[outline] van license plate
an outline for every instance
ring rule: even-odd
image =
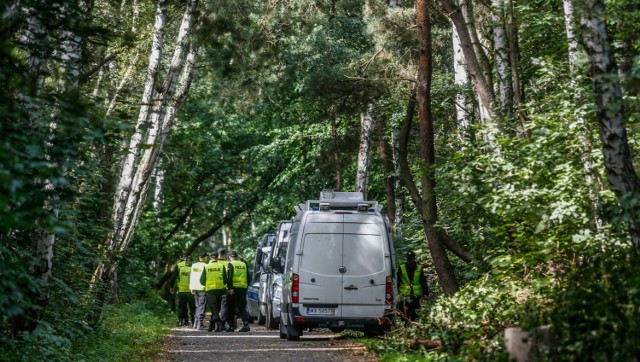
[[[335,308],[331,308],[313,307],[307,307],[307,314],[310,315],[335,315]]]

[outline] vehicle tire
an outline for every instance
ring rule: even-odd
[[[366,328],[363,330],[364,334],[365,337],[370,338],[374,338],[379,336],[383,333],[382,332],[379,328],[373,327],[369,327],[371,328]]]
[[[279,335],[280,339],[285,339],[287,338],[287,334],[284,332],[286,331],[285,327],[281,324],[279,324]]]
[[[266,321],[266,317],[260,312],[259,311],[258,320],[257,318],[257,323],[260,325],[264,325]]]
[[[302,333],[302,331],[294,328],[290,326],[286,326],[287,331],[286,338],[289,341],[296,341],[300,340],[300,337]]]
[[[270,303],[267,303],[267,307],[266,324],[267,329],[274,329],[278,328],[278,322],[273,316],[273,311]]]

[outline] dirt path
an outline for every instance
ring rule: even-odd
[[[169,336],[165,337],[164,348],[165,352],[158,356],[160,361],[200,362],[209,361],[258,361],[262,362],[289,361],[378,361],[375,356],[353,340],[336,338],[338,336],[326,330],[306,332],[299,341],[289,341],[279,338],[278,331],[268,330],[263,326],[252,324],[250,332],[243,333],[235,332],[223,332],[217,333],[204,330],[195,330],[191,328],[174,328]]]

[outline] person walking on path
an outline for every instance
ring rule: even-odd
[[[171,287],[169,291],[173,294],[175,290],[173,286],[176,282],[178,290],[178,319],[179,317],[178,327],[188,326],[193,323],[195,310],[195,301],[190,289],[190,282],[191,266],[193,259],[190,257],[184,256],[177,266],[170,282]]]
[[[200,281],[201,276],[206,265],[207,255],[205,252],[199,253],[199,262],[193,264],[191,268],[190,281],[190,289],[195,299],[195,307],[196,309],[195,314],[194,329],[199,329],[203,326],[206,303],[206,296],[204,288]]]
[[[246,263],[238,260],[238,255],[236,251],[232,251],[228,254],[230,260],[227,267],[228,271],[227,284],[229,290],[227,315],[229,326],[226,331],[229,332],[233,332],[236,327],[236,321],[235,310],[237,306],[243,322],[243,327],[238,331],[243,332],[247,332],[250,330],[249,323],[249,319],[247,310],[246,299],[247,288],[249,284],[249,276]]]
[[[214,327],[216,328],[216,332],[221,332],[223,327],[223,321],[226,316],[220,316],[221,307],[222,303],[226,304],[226,299],[227,289],[226,291],[227,277],[225,263],[217,260],[218,255],[216,251],[210,254],[211,262],[207,264],[202,273],[200,281],[205,287],[206,299],[206,303],[211,311],[211,317],[208,329],[209,332],[213,331]]]
[[[428,288],[426,278],[421,267],[416,262],[416,257],[413,251],[406,252],[406,262],[399,267],[397,281],[398,289],[400,296],[400,301],[398,305],[399,310],[403,313],[404,317],[412,321],[417,318],[417,311],[420,307],[420,299],[428,295]]]

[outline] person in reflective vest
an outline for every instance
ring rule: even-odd
[[[398,278],[397,282],[400,299],[398,304],[398,308],[405,318],[409,320],[415,320],[417,317],[417,311],[420,307],[420,299],[428,295],[428,288],[427,281],[421,266],[416,263],[416,257],[414,251],[409,251],[406,255],[406,262],[400,266],[397,274]]]
[[[238,331],[243,332],[247,332],[250,330],[249,325],[249,321],[246,298],[247,288],[249,284],[249,276],[247,264],[239,259],[236,251],[232,251],[228,254],[230,260],[227,267],[228,273],[227,282],[229,293],[227,300],[227,319],[229,326],[226,331],[233,332],[236,327],[236,319],[235,310],[238,309],[241,318],[243,322],[243,327]]]
[[[204,286],[200,282],[200,278],[205,267],[206,267],[207,253],[203,252],[199,254],[199,262],[194,263],[191,268],[190,281],[190,288],[191,292],[194,296],[196,309],[195,314],[194,328],[199,329],[204,326],[204,319],[206,303],[206,296]]]
[[[218,253],[213,251],[210,255],[211,261],[204,268],[200,281],[205,287],[206,303],[211,311],[211,317],[208,329],[209,332],[213,331],[220,332],[223,330],[223,321],[227,315],[221,315],[221,309],[222,305],[226,305],[227,289],[226,291],[227,277],[225,262],[218,261]]]
[[[192,258],[185,255],[177,265],[170,285],[177,285],[178,291],[178,319],[179,317],[178,327],[188,326],[193,323],[195,310],[195,301],[190,289],[190,278]],[[171,287],[170,291],[173,295],[175,289]]]

